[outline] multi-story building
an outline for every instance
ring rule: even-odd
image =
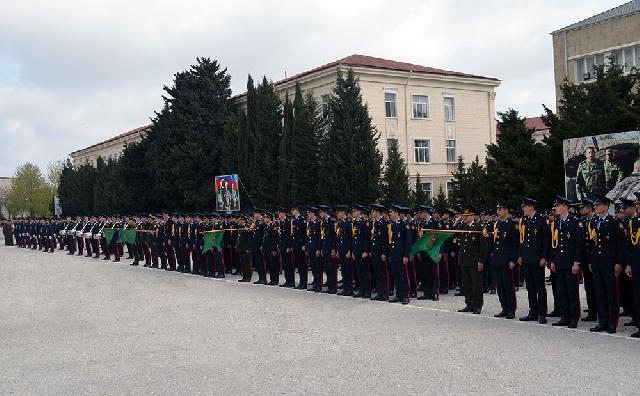
[[[87,163],[96,166],[97,157],[101,157],[106,160],[119,158],[127,144],[135,143],[139,142],[144,134],[148,133],[152,125],[146,125],[123,133],[114,137],[79,150],[73,152],[69,154],[75,165],[82,165]]]
[[[633,0],[617,7],[552,32],[556,94],[556,103],[560,102],[561,96],[560,87],[565,80],[575,83],[587,83],[595,79],[594,70],[594,65],[605,65],[612,56],[615,63],[623,66],[625,71],[629,72],[633,67],[640,68],[640,0]]]
[[[466,163],[478,158],[484,163],[487,144],[495,143],[496,137],[495,108],[495,90],[500,84],[499,79],[451,71],[360,55],[352,55],[276,82],[275,89],[283,99],[286,92],[293,94],[298,81],[303,91],[311,90],[322,105],[326,103],[334,88],[338,71],[345,72],[351,68],[359,79],[363,99],[367,104],[372,121],[380,135],[380,150],[386,155],[389,145],[396,145],[406,161],[414,186],[416,174],[420,174],[423,190],[434,197],[440,187],[447,194],[458,157],[462,156]],[[243,105],[246,100],[246,93],[233,97],[235,103]]]

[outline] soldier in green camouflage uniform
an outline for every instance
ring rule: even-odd
[[[605,184],[607,192],[613,189],[617,183],[619,183],[623,179],[623,175],[620,167],[611,161],[613,157],[613,149],[607,149],[606,152],[604,164],[605,178]]]
[[[585,151],[586,159],[579,164],[577,172],[576,187],[577,199],[593,198],[595,194],[605,194],[605,171],[603,162],[599,160],[595,157],[596,149],[593,147],[588,147]]]

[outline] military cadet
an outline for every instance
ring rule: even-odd
[[[318,208],[311,206],[307,206],[306,235],[304,250],[309,260],[313,278],[312,281],[312,287],[307,290],[317,292],[322,292],[322,283],[323,279],[321,259],[321,223],[317,216]]]
[[[250,245],[249,243],[250,233],[245,229],[247,225],[247,218],[241,215],[238,219],[238,226],[240,230],[238,232],[238,237],[236,241],[235,249],[237,254],[239,265],[239,270],[242,277],[238,282],[251,282],[252,271],[250,257]]]
[[[578,276],[580,272],[580,266],[584,263],[583,222],[568,212],[571,202],[564,197],[556,196],[554,209],[557,217],[551,224],[551,249],[550,253],[551,271],[556,274],[556,283],[558,306],[560,313],[560,321],[551,324],[555,326],[567,326],[571,328],[576,328],[580,315]]]
[[[458,236],[459,246],[458,264],[461,270],[462,286],[465,298],[465,307],[459,310],[459,312],[472,312],[475,314],[480,314],[483,306],[482,279],[482,272],[484,269],[484,260],[487,256],[487,241],[482,235],[483,226],[477,221],[477,211],[472,207],[466,207],[461,214],[462,219],[462,223],[457,226],[457,230],[465,231]]]
[[[626,227],[628,227],[627,248],[625,272],[626,276],[631,279],[633,287],[634,310],[631,321],[623,325],[628,326],[636,326],[640,330],[640,243],[640,217],[637,210],[633,211],[629,210],[629,219]],[[640,338],[640,331],[631,334],[631,337]]]
[[[619,301],[623,311],[620,316],[628,316],[632,317],[631,326],[635,326],[634,301],[634,296],[633,283],[631,278],[626,276],[618,276],[618,290],[620,298]],[[623,225],[625,237],[626,239],[625,254],[630,254],[630,249],[629,248],[632,236],[629,229],[628,225],[631,219],[637,216],[634,200],[627,199],[622,196],[620,205],[622,215],[619,221]]]
[[[269,276],[270,280],[268,284],[270,286],[279,286],[279,281],[280,265],[278,253],[278,229],[277,225],[274,221],[274,215],[266,210],[263,214],[264,229],[263,227],[263,240],[262,245],[264,258],[266,262],[266,265],[269,271]]]
[[[266,267],[263,258],[262,249],[264,226],[262,219],[262,210],[254,208],[252,216],[254,217],[250,227],[251,231],[251,253],[253,269],[258,273],[258,280],[253,284],[267,284],[266,275]]]
[[[489,234],[489,238],[492,243],[492,255],[490,265],[494,267],[495,282],[499,300],[502,310],[494,316],[500,318],[512,319],[515,317],[516,305],[516,298],[513,269],[515,268],[518,255],[518,249],[519,237],[517,224],[514,222],[509,213],[510,207],[504,200],[499,200],[497,204],[496,209],[498,219],[492,224],[492,230]]]
[[[388,248],[387,222],[384,218],[385,207],[374,203],[371,207],[371,212],[372,218],[370,223],[371,227],[370,256],[375,278],[376,294],[371,296],[371,300],[386,301],[389,299],[389,289],[387,260]]]
[[[362,215],[369,211],[367,208],[361,205],[354,205],[352,213],[351,233],[352,239],[352,255],[354,260],[355,272],[358,278],[358,291],[352,295],[356,298],[371,298],[371,288],[369,264],[370,238],[371,234],[369,221]]]
[[[434,301],[439,301],[439,278],[436,274],[438,271],[438,264],[429,255],[424,252],[418,252],[417,256],[420,268],[421,277],[421,281],[423,289],[423,295],[416,298],[419,300],[423,300],[430,299]],[[432,208],[424,207],[421,213],[421,219],[419,223],[419,229],[418,236],[422,237],[424,230],[438,230],[440,227],[438,221],[432,216],[433,210]]]
[[[589,329],[594,332],[606,331],[615,334],[619,316],[619,307],[616,283],[616,278],[622,271],[622,265],[625,261],[625,241],[623,225],[616,221],[608,212],[612,201],[603,195],[597,194],[594,199],[594,207],[596,216],[590,222],[587,230],[590,236],[590,244],[591,244],[589,265],[593,275],[598,311],[598,325]]]
[[[337,293],[337,270],[335,265],[336,251],[335,220],[329,213],[330,208],[324,205],[320,205],[321,229],[320,237],[321,243],[321,248],[322,266],[327,278],[327,287],[326,293],[335,294]]]
[[[337,294],[347,296],[353,295],[353,264],[351,252],[352,231],[351,222],[347,216],[348,206],[344,205],[338,205],[334,208],[336,209],[337,220],[335,224],[335,237],[336,257],[340,266],[342,278],[342,291]]]
[[[597,321],[597,305],[595,295],[595,290],[593,284],[593,275],[589,266],[590,253],[591,246],[589,233],[586,231],[594,215],[593,212],[593,201],[585,198],[579,201],[576,205],[580,211],[580,222],[582,223],[583,233],[583,261],[581,267],[581,271],[587,304],[587,309],[584,310],[589,314],[580,320],[584,321]]]
[[[545,271],[548,263],[550,239],[548,226],[545,218],[535,210],[538,201],[525,197],[522,203],[523,216],[518,225],[519,231],[519,249],[518,262],[524,273],[528,296],[529,306],[529,311],[527,315],[520,318],[521,321],[537,321],[541,324],[547,324],[547,297],[545,279]]]
[[[392,205],[390,212],[390,223],[387,224],[388,250],[388,259],[393,273],[393,277],[395,285],[395,296],[387,302],[394,303],[400,302],[404,305],[409,303],[409,299],[408,266],[412,243],[409,234],[409,229],[407,225],[401,218],[401,213],[408,213],[411,209],[398,205]]]
[[[294,265],[298,272],[299,276],[299,284],[295,289],[307,290],[308,268],[305,258],[306,225],[305,220],[302,216],[300,210],[301,210],[300,206],[294,205],[291,209],[292,218],[290,222],[290,234]]]
[[[285,278],[285,282],[278,286],[283,287],[295,287],[295,269],[292,257],[292,220],[287,217],[288,208],[282,207],[278,207],[277,214],[278,218],[277,222],[278,240],[278,250]]]

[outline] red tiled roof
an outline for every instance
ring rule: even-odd
[[[366,67],[398,71],[402,71],[456,77],[463,77],[490,80],[493,81],[500,81],[499,79],[452,71],[390,60],[363,55],[355,54],[326,64],[278,81],[274,84],[277,85],[301,78],[310,74],[329,69],[337,66],[356,67]],[[244,96],[245,93],[234,96],[234,98]]]
[[[527,128],[532,129],[535,131],[545,130],[549,129],[549,127],[545,125],[541,117],[529,117],[525,119],[525,123],[527,127]]]
[[[77,150],[71,153],[71,155],[85,150],[93,148],[97,146],[111,142],[121,138],[138,134],[143,131],[151,128],[153,124],[149,124],[120,134],[108,139],[92,145],[82,149]]]

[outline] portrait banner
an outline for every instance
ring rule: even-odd
[[[221,175],[215,177],[215,189],[216,211],[240,211],[239,179],[237,174],[232,174],[230,175]]]

